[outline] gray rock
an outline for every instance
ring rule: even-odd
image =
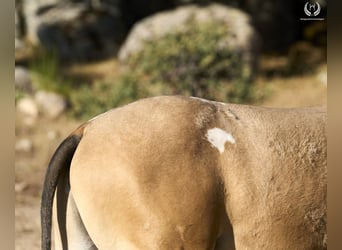
[[[29,153],[33,151],[33,144],[30,140],[25,138],[26,139],[21,139],[16,142],[15,149],[18,152]]]
[[[48,139],[52,141],[58,138],[59,136],[59,135],[58,131],[53,130],[49,130],[51,131],[48,131],[47,136]]]
[[[26,68],[20,66],[16,66],[15,69],[15,85],[16,89],[30,93],[32,92],[32,84],[29,72]]]
[[[38,105],[40,112],[47,117],[53,119],[58,117],[65,111],[67,107],[67,103],[65,99],[61,96],[60,95],[53,92],[42,91],[38,91],[35,95],[35,100]]]
[[[38,45],[40,44],[39,39],[37,35],[37,30],[41,22],[40,17],[40,10],[49,8],[52,6],[56,5],[59,1],[60,0],[22,0],[22,10],[26,25],[26,36],[29,41],[34,45]]]
[[[16,182],[15,185],[15,190],[16,194],[17,192],[19,193],[23,191],[28,188],[28,184],[24,182]]]
[[[179,32],[186,27],[186,23],[190,16],[195,21],[201,23],[212,21],[216,22],[220,25],[224,24],[227,28],[227,37],[222,37],[217,46],[229,48],[233,51],[239,51],[242,55],[242,59],[245,69],[246,75],[254,75],[256,68],[258,58],[259,46],[259,39],[257,34],[251,25],[249,16],[245,13],[235,8],[217,4],[212,4],[203,7],[192,5],[177,8],[177,9],[156,14],[144,19],[133,27],[124,44],[120,49],[118,56],[120,61],[125,62],[132,55],[142,50],[147,42],[155,41],[168,34],[175,32]]]
[[[29,41],[36,45],[41,45],[47,48],[56,50],[62,60],[81,60],[96,59],[110,56],[116,53],[124,36],[124,26],[121,20],[119,8],[112,3],[110,6],[102,5],[100,1],[45,1],[39,2],[36,0],[25,0],[25,6],[27,29],[27,37]]]
[[[35,101],[30,97],[24,97],[19,100],[18,101],[16,106],[17,108],[17,112],[27,117],[29,117],[35,119],[38,117],[39,112],[38,107]]]

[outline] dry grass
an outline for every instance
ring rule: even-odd
[[[83,82],[92,82],[101,80],[102,81],[115,81],[120,73],[120,66],[118,60],[114,58],[103,61],[87,63],[73,65],[64,69],[65,74],[71,76],[72,78],[81,80]]]

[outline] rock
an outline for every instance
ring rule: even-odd
[[[40,14],[39,10],[49,8],[57,4],[58,0],[22,0],[22,12],[25,19],[26,27],[26,38],[34,45],[39,45],[40,43],[37,34],[37,30],[40,23]]]
[[[15,185],[15,190],[16,194],[17,192],[19,193],[23,191],[28,188],[28,184],[24,182],[16,182]]]
[[[59,116],[65,111],[67,107],[67,103],[65,99],[61,96],[53,92],[39,91],[35,94],[35,100],[38,105],[39,109],[41,113],[48,117],[53,119],[58,117]]]
[[[229,48],[233,51],[237,51],[242,54],[242,61],[245,66],[245,70],[247,75],[253,76],[255,72],[258,58],[259,46],[258,36],[251,25],[249,16],[245,13],[235,8],[217,4],[210,5],[201,7],[202,6],[191,5],[160,13],[153,15],[139,22],[133,27],[124,44],[120,49],[118,56],[120,61],[126,62],[129,57],[144,49],[144,44],[155,41],[169,34],[176,32],[181,32],[186,26],[186,22],[188,22],[190,17],[195,21],[199,23],[204,23],[209,21],[217,22],[217,25],[225,25],[227,29],[227,36],[222,38],[217,44],[217,46]]]
[[[98,1],[85,1],[81,2],[61,1],[49,3],[49,1],[42,1],[42,4],[36,0],[25,0],[25,6],[27,25],[27,36],[29,41],[36,45],[41,45],[47,48],[56,50],[62,60],[82,60],[97,59],[110,56],[116,53],[124,37],[124,26],[120,18],[120,13],[113,3],[110,8],[101,5],[99,6],[88,3],[102,2]]]
[[[52,141],[58,138],[59,137],[59,133],[58,132],[54,130],[50,130],[49,132],[48,130],[47,137],[48,139]]]
[[[21,139],[17,141],[15,146],[15,150],[18,152],[28,153],[32,152],[33,148],[33,146],[32,142],[28,139]]]
[[[17,109],[18,113],[22,114],[27,117],[29,117],[33,119],[35,119],[37,118],[39,113],[37,105],[33,98],[29,97],[24,97],[20,99],[19,99],[16,106],[17,106]]]
[[[31,93],[32,91],[32,84],[29,72],[28,71],[26,68],[20,66],[16,66],[15,69],[15,85],[16,89],[26,92]]]

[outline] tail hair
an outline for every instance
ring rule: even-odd
[[[41,199],[41,208],[40,212],[41,220],[41,250],[51,250],[52,213],[53,199],[55,194],[56,188],[60,177],[62,173],[69,172],[72,159],[78,145],[82,137],[83,129],[79,130],[82,133],[73,134],[66,138],[59,146],[55,152],[48,166],[44,181],[42,194]]]

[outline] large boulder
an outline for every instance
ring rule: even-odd
[[[42,45],[47,48],[56,50],[62,59],[71,60],[87,60],[103,58],[115,54],[124,37],[124,26],[121,19],[119,9],[115,9],[114,3],[109,7],[102,5],[100,1],[70,1],[46,0],[42,1],[32,0],[26,0],[24,3],[24,9],[27,27],[27,37],[30,42],[36,45]],[[99,6],[92,3],[99,2]]]
[[[203,23],[214,22],[218,25],[224,25],[227,31],[225,36],[221,37],[216,45],[221,48],[227,48],[232,51],[235,51],[241,55],[242,64],[246,75],[253,77],[255,72],[258,58],[259,46],[259,41],[258,36],[250,22],[250,17],[245,13],[237,9],[218,4],[212,4],[207,6],[188,5],[171,11],[167,11],[156,14],[146,18],[136,24],[132,29],[125,42],[121,48],[118,55],[119,59],[123,62],[127,62],[129,58],[143,50],[146,44],[156,42],[161,38],[173,33],[181,32],[189,27],[186,26],[190,20],[199,24]]]
[[[22,14],[25,20],[25,27],[22,27],[26,30],[25,35],[28,41],[34,45],[39,45],[40,43],[39,39],[37,35],[37,30],[40,24],[40,16],[41,10],[47,9],[57,5],[59,1],[60,0],[45,0],[41,1],[37,0],[18,0],[18,4],[16,4],[16,8],[18,12]]]

